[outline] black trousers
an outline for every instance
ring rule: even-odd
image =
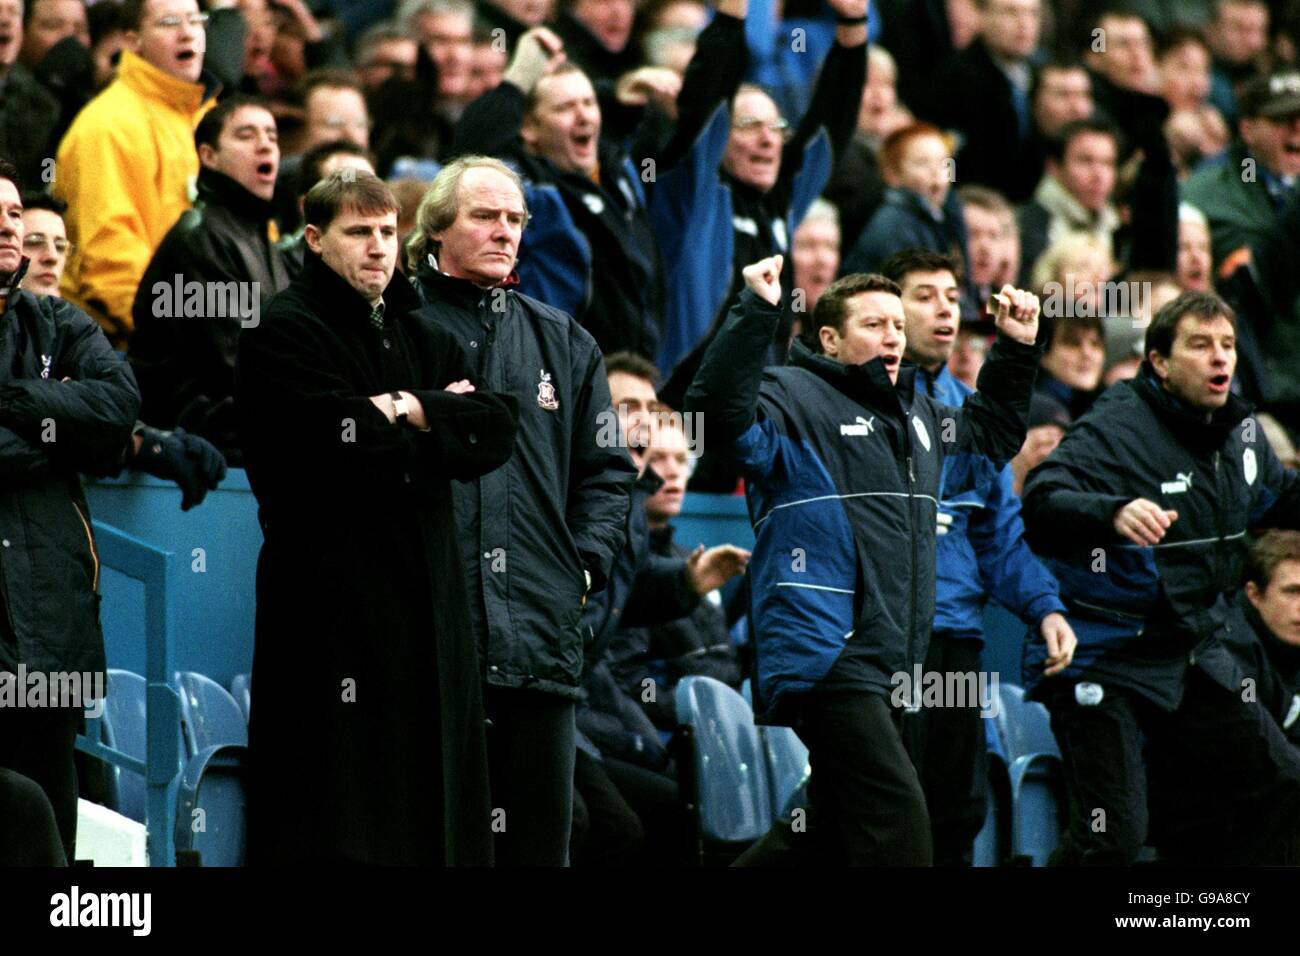
[[[795,705],[794,730],[809,749],[811,769],[805,835],[780,824],[760,844],[793,846],[804,861],[832,865],[931,865],[933,856],[929,820],[920,779],[904,747],[900,730],[901,711],[892,707],[887,696],[876,692],[806,693]],[[749,865],[795,862],[760,846],[737,861]]]
[[[986,736],[979,702],[971,701],[972,706],[925,707],[903,716],[904,741],[920,776],[930,820],[936,866],[970,866],[973,860],[974,842],[985,821],[988,792],[988,765]],[[977,640],[957,639],[939,632],[933,633],[923,668],[926,673],[980,674],[982,664],[981,648]]]
[[[1165,712],[1136,693],[1106,685],[1100,704],[1079,705],[1072,688],[1063,688],[1048,699],[1053,729],[1064,758],[1068,799],[1067,835],[1051,862],[1058,864],[1131,865],[1146,842],[1156,846],[1162,862],[1214,865],[1300,864],[1300,751],[1291,746],[1266,708],[1218,685],[1196,667],[1188,671],[1184,699],[1175,713]]]
[[[48,708],[0,708],[0,767],[24,776],[42,789],[53,811],[65,859],[71,864],[75,859],[78,800],[78,782],[74,756],[75,737],[81,724],[82,712],[80,708]]]
[[[52,807],[43,789],[28,777],[0,767],[0,867],[23,866],[65,866],[67,860]]]
[[[681,798],[677,782],[671,776],[610,757],[597,760],[578,750],[575,768],[575,832],[580,825],[585,832],[573,834],[573,858],[575,865],[606,866],[682,866],[690,861],[692,837],[690,817]]]
[[[483,703],[490,724],[487,732],[489,773],[492,796],[495,864],[499,866],[567,866],[572,812],[575,751],[575,707],[573,701],[535,691],[485,686]]]

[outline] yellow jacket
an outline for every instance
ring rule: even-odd
[[[117,77],[78,114],[59,146],[56,157],[54,193],[68,203],[67,230],[73,246],[60,286],[61,295],[95,317],[116,348],[125,348],[132,323],[132,306],[136,289],[154,253],[172,224],[191,206],[199,164],[192,134],[201,118],[215,103],[215,96],[205,96],[205,86],[174,78],[128,50],[123,51]]]

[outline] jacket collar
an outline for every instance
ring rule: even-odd
[[[1055,177],[1045,174],[1034,192],[1034,199],[1055,218],[1063,220],[1070,229],[1090,232],[1107,236],[1115,232],[1120,224],[1120,217],[1113,205],[1108,203],[1101,211],[1095,213],[1082,206]]]
[[[302,272],[295,282],[304,290],[307,298],[324,314],[332,315],[341,314],[348,316],[347,321],[368,322],[372,309],[371,304],[344,279],[324,263],[323,259],[304,244],[304,263]],[[418,307],[420,302],[406,277],[396,269],[382,296],[385,308],[386,322],[390,323]]]
[[[920,195],[911,190],[900,187],[887,187],[884,197],[885,202],[934,222],[943,223],[946,219],[945,210],[936,208]]]
[[[813,352],[801,338],[797,338],[791,348],[788,364],[809,371],[849,398],[876,411],[905,416],[912,406],[918,367],[905,359],[901,364],[896,385],[891,382],[882,360],[877,358],[860,365],[847,365]]]
[[[1231,431],[1253,412],[1253,405],[1233,393],[1229,393],[1225,405],[1215,410],[1207,421],[1203,412],[1196,410],[1166,390],[1148,361],[1144,361],[1132,386],[1147,402],[1180,442],[1200,453],[1216,451],[1221,447]]]
[[[219,85],[209,73],[201,76],[202,83],[193,83],[173,77],[129,50],[123,50],[116,80],[147,99],[162,102],[182,112],[191,113],[196,112],[210,95],[214,95]]]
[[[264,200],[252,193],[232,178],[212,168],[201,166],[197,181],[198,199],[206,204],[227,210],[240,219],[257,226],[263,226],[274,216],[274,205],[272,201]]]
[[[475,309],[490,289],[485,289],[466,279],[455,277],[442,272],[437,266],[437,262],[433,253],[429,253],[417,265],[414,273],[415,279],[421,286],[428,299],[449,299],[455,304],[464,309]],[[493,288],[509,289],[520,284],[517,272],[512,271],[508,277]]]

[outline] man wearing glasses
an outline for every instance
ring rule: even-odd
[[[199,166],[192,130],[215,101],[216,81],[203,73],[207,15],[200,12],[196,0],[125,0],[121,15],[127,41],[116,79],[79,114],[60,145],[54,170],[54,192],[68,204],[67,229],[72,248],[61,286],[63,297],[83,308],[99,322],[115,347],[123,350],[132,327],[132,304],[137,286],[163,236],[189,206]]]

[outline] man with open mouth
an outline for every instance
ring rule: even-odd
[[[897,283],[881,275],[848,275],[824,291],[786,366],[762,368],[780,316],[782,257],[776,256],[745,268],[746,286],[710,347],[686,396],[686,412],[703,414],[709,443],[742,467],[756,539],[749,571],[757,677],[754,698],[756,722],[792,726],[810,751],[806,846],[828,865],[929,865],[934,860],[930,826],[920,780],[902,740],[902,709],[890,706],[896,678],[924,662],[935,610],[935,547],[940,479],[946,455],[970,451],[1006,464],[1023,443],[1037,359],[1038,298],[1005,285],[997,304],[999,336],[979,377],[980,388],[959,409],[931,398],[916,386],[917,367],[904,360],[906,316]],[[742,859],[756,863],[786,842],[786,828],[779,825]]]
[[[1029,697],[1046,703],[1063,760],[1068,799],[1065,839],[1053,859],[1064,864],[1130,865],[1144,845],[1154,845],[1163,859],[1202,864],[1300,863],[1300,752],[1291,749],[1268,711],[1243,695],[1241,676],[1225,648],[1239,627],[1228,594],[1237,587],[1248,531],[1300,527],[1300,475],[1281,466],[1248,404],[1231,391],[1236,364],[1236,315],[1213,293],[1186,292],[1159,310],[1146,332],[1144,362],[1136,379],[1115,384],[1072,428],[1046,461],[1029,474],[1023,493],[1024,519],[1031,544],[1056,575],[1079,645],[1070,667],[1044,678],[1042,647],[1027,645],[1023,673]],[[1230,774],[1236,800],[1212,798]],[[1208,829],[1219,835],[1213,842],[1192,836]]]
[[[135,292],[152,256],[168,230],[191,205],[191,189],[200,168],[192,137],[199,120],[214,104],[218,82],[203,71],[207,16],[194,0],[126,0],[121,14],[127,40],[116,79],[79,113],[59,147],[55,164],[54,191],[68,206],[67,227],[72,250],[61,287],[65,298],[83,308],[99,322],[116,348],[124,349],[132,327],[132,308]]]
[[[236,468],[242,461],[233,413],[233,376],[239,329],[256,324],[267,301],[290,283],[286,254],[272,239],[273,197],[280,156],[276,121],[262,100],[238,94],[223,101],[202,119],[194,136],[201,164],[197,203],[169,230],[143,277],[134,301],[130,359],[143,393],[143,417],[156,426],[169,429],[180,426],[213,442]],[[203,304],[197,315],[190,307],[182,310],[178,285],[188,299],[191,291],[201,288]]]

